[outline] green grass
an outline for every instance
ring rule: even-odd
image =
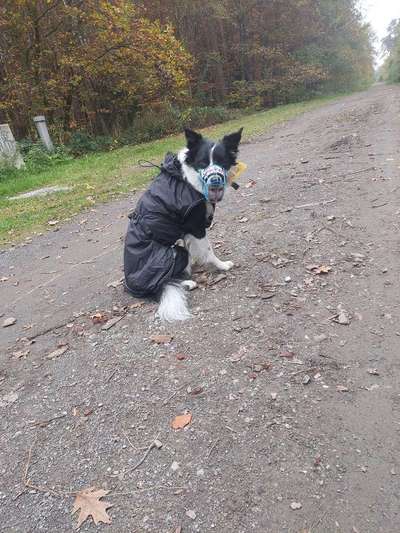
[[[48,220],[63,221],[83,210],[126,194],[134,189],[142,188],[154,173],[154,170],[146,170],[137,165],[140,158],[160,162],[167,151],[175,151],[184,145],[183,135],[175,135],[156,141],[134,146],[128,146],[109,152],[91,154],[81,158],[65,162],[42,172],[34,174],[22,171],[18,177],[0,181],[0,244],[10,244],[35,233],[49,229]],[[244,125],[244,141],[248,140],[267,131],[271,126],[285,121],[304,112],[322,105],[337,97],[323,97],[306,102],[277,107],[271,110],[260,112],[208,128],[203,132],[213,138],[217,138]],[[70,191],[57,193],[43,197],[15,200],[9,200],[8,197],[39,188],[54,185],[73,187]]]

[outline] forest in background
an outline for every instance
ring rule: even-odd
[[[355,90],[371,82],[373,77],[373,55],[371,29],[363,20],[354,0],[171,0],[3,0],[0,7],[0,123],[8,122],[19,139],[32,136],[32,116],[40,114],[46,115],[54,140],[61,144],[70,142],[89,150],[95,138],[102,138],[106,147],[149,140],[178,130],[186,124],[200,127],[232,117],[240,110],[255,110],[306,99],[329,93]]]
[[[388,33],[383,42],[383,52],[387,54],[387,57],[380,73],[383,79],[390,82],[400,82],[400,19],[394,19],[388,27]]]

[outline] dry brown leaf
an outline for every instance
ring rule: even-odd
[[[20,359],[29,355],[30,351],[28,348],[27,350],[17,351],[12,353],[12,356],[18,359]]]
[[[47,355],[47,359],[53,359],[58,357],[64,354],[69,348],[68,344],[55,350],[49,354]]]
[[[95,324],[99,324],[107,322],[108,318],[107,314],[101,313],[102,312],[98,312],[90,316],[93,323]]]
[[[172,422],[171,423],[171,427],[176,430],[181,429],[182,429],[191,423],[192,418],[192,414],[191,413],[187,413],[185,414],[176,416]]]
[[[80,510],[80,512],[76,529],[79,529],[82,524],[86,521],[89,516],[91,515],[96,526],[99,522],[107,524],[111,524],[111,517],[105,511],[113,505],[107,502],[102,502],[99,500],[110,492],[102,489],[97,490],[92,486],[77,493],[71,515]]]
[[[151,341],[156,344],[168,344],[173,340],[173,336],[171,335],[154,335],[150,337],[150,339]]]
[[[135,303],[130,305],[129,307],[130,309],[134,309],[142,307],[145,305],[145,302],[137,302]]]
[[[325,265],[311,265],[307,267],[307,269],[315,274],[319,275],[324,274],[328,274],[332,269],[332,267]]]
[[[285,351],[287,352],[282,352],[279,356],[282,358],[293,359],[295,354],[293,353],[295,352]]]

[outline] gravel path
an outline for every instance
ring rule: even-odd
[[[399,455],[400,406],[399,239],[400,220],[400,87],[378,85],[366,92],[346,97],[295,119],[242,147],[241,157],[250,167],[238,192],[230,191],[211,233],[219,256],[233,260],[237,267],[226,275],[196,273],[201,288],[190,295],[195,320],[165,328],[154,320],[155,304],[134,300],[121,290],[121,253],[127,213],[134,203],[134,197],[88,211],[56,230],[0,254],[1,322],[14,316],[16,324],[0,329],[0,486],[1,532],[73,532],[78,515],[71,516],[75,492],[90,487],[108,490],[110,525],[94,525],[90,517],[79,530],[124,533],[216,532],[221,533],[399,533],[400,464]],[[170,428],[175,416],[190,412],[192,422],[180,431]]]

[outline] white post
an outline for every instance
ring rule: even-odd
[[[14,166],[18,169],[24,166],[24,162],[22,157],[19,151],[18,146],[9,125],[7,124],[0,124],[0,165],[2,164]]]
[[[44,116],[37,116],[33,118],[33,119],[40,138],[47,150],[51,152],[54,151],[54,146],[49,135],[47,127],[46,120]]]

